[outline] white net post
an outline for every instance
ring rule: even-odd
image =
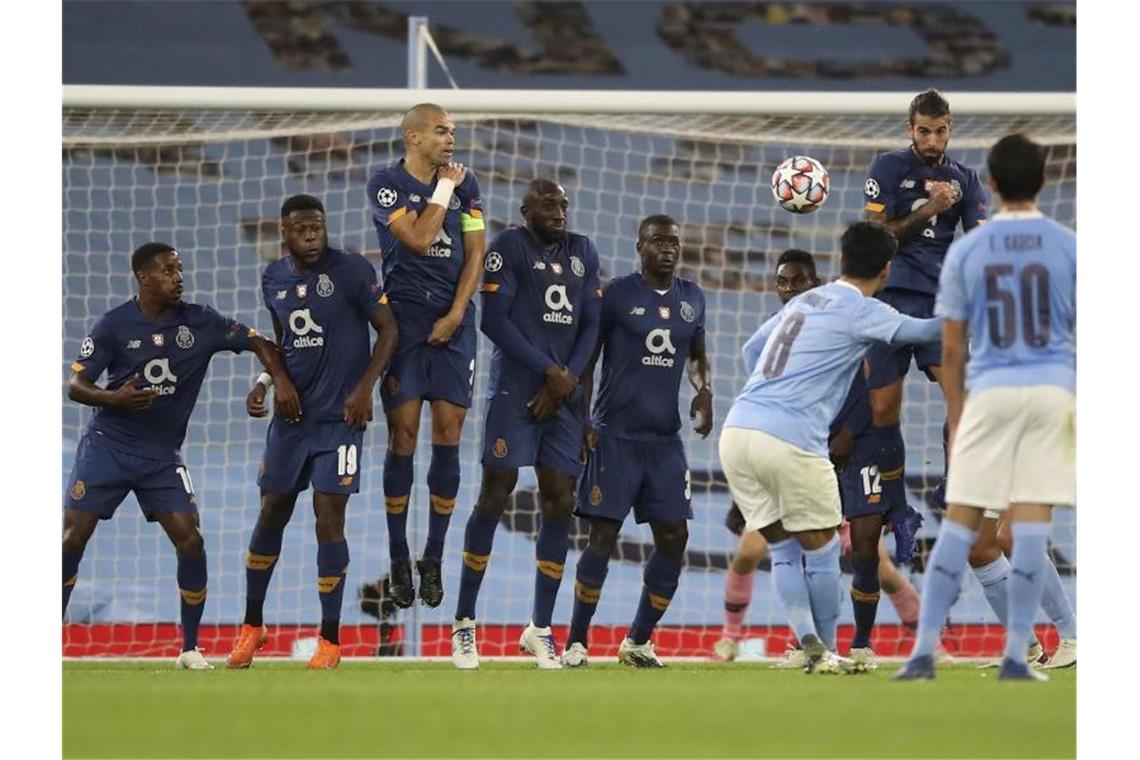
[[[491,234],[520,219],[517,210],[526,182],[541,175],[563,183],[571,200],[571,228],[595,239],[606,278],[634,271],[637,221],[652,213],[671,213],[681,224],[685,244],[679,273],[702,284],[708,298],[708,347],[713,366],[717,427],[706,442],[688,432],[688,389],[680,399],[694,487],[694,512],[686,572],[656,641],[663,654],[704,655],[719,634],[723,615],[724,572],[736,541],[722,525],[729,501],[716,451],[720,425],[744,379],[738,351],[743,342],[778,303],[771,289],[775,258],[788,247],[814,251],[825,279],[837,275],[838,238],[846,224],[863,217],[861,187],[874,154],[903,145],[908,93],[527,93],[525,97],[478,91],[345,91],[68,87],[64,106],[64,368],[96,317],[132,294],[128,253],[147,239],[171,242],[184,254],[188,296],[270,333],[258,290],[261,269],[279,253],[277,219],[280,202],[291,193],[310,192],[325,201],[331,243],[364,254],[380,269],[365,189],[369,174],[403,154],[397,126],[401,112],[415,101],[439,101],[458,122],[457,156],[479,177]],[[184,452],[199,494],[211,578],[202,639],[213,655],[225,651],[244,608],[244,553],[258,508],[256,477],[266,423],[246,418],[242,403],[255,371],[255,359],[218,355],[202,392]],[[175,645],[178,609],[173,556],[164,536],[141,519],[131,497],[113,521],[101,524],[83,560],[64,638],[68,655],[165,654]],[[956,121],[950,152],[959,160],[982,171],[986,148],[1007,132],[1024,131],[1049,146],[1049,182],[1041,198],[1046,214],[1075,227],[1075,113],[1072,95],[949,94]],[[514,654],[511,634],[529,618],[533,584],[535,478],[524,470],[512,510],[500,527],[478,607],[483,655]],[[386,432],[380,419],[366,433],[361,492],[350,500],[347,529],[352,555],[343,619],[347,654],[373,654],[379,621],[362,612],[355,590],[389,571],[381,478]],[[445,655],[457,591],[463,527],[477,493],[488,345],[481,335],[476,394],[461,444],[462,480],[444,562],[445,600],[439,609],[415,607],[390,619],[408,654]],[[304,494],[290,526],[265,606],[277,653],[303,652],[318,620],[312,516]],[[903,415],[910,495],[919,507],[942,474],[941,428],[945,410],[937,387],[913,370],[906,383]],[[634,616],[651,535],[629,520],[599,604],[591,654],[611,652]],[[767,184],[775,164],[794,153],[819,159],[831,174],[832,194],[819,212],[797,217],[776,207]],[[951,614],[966,652],[994,651],[1002,636],[972,577]],[[772,651],[783,641],[784,617],[761,571],[747,620]],[[425,433],[418,448],[409,530],[417,552],[426,533],[429,443]],[[1052,545],[1067,589],[1075,602],[1075,525],[1070,512],[1059,511]],[[88,414],[64,400],[64,475]],[[569,621],[579,543],[571,551],[554,621]],[[884,642],[897,630],[895,612],[886,602],[878,610]],[[932,539],[938,521],[929,513],[921,537]],[[850,604],[845,602],[841,624],[851,624]]]

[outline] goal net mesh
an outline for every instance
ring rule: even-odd
[[[803,115],[773,116],[538,114],[457,114],[457,159],[471,167],[480,182],[491,235],[521,219],[518,209],[526,182],[536,177],[554,178],[568,190],[571,229],[594,238],[605,278],[634,271],[636,223],[647,214],[668,213],[681,222],[684,247],[679,273],[705,288],[717,425],[707,441],[696,437],[688,423],[689,389],[680,398],[692,478],[694,512],[685,572],[656,640],[663,655],[706,655],[722,630],[725,573],[737,540],[723,526],[729,498],[716,451],[720,425],[745,378],[738,350],[757,325],[779,306],[772,287],[776,257],[790,246],[813,251],[824,279],[837,276],[838,239],[845,225],[862,217],[862,184],[875,153],[905,145],[904,116]],[[378,245],[364,188],[370,173],[402,156],[397,114],[66,108],[63,143],[63,375],[96,318],[134,293],[128,254],[145,240],[165,240],[180,249],[187,271],[186,297],[273,334],[259,295],[260,272],[279,255],[278,208],[286,196],[304,191],[324,200],[331,244],[366,255],[379,268]],[[202,639],[209,655],[225,655],[244,610],[244,554],[258,510],[257,472],[267,423],[246,417],[242,402],[258,369],[252,356],[217,355],[190,424],[184,454],[198,492],[211,576]],[[346,528],[352,556],[344,607],[346,654],[449,654],[449,627],[456,599],[464,524],[477,494],[489,342],[480,335],[481,369],[461,445],[462,483],[444,561],[445,601],[435,610],[420,606],[396,613],[361,600],[361,589],[389,573],[381,475],[387,430],[380,414],[366,435],[360,494],[351,497]],[[157,526],[146,526],[131,496],[111,521],[100,524],[83,560],[64,630],[64,651],[70,655],[159,655],[177,652],[178,605],[173,551]],[[533,473],[524,469],[511,507],[500,526],[478,606],[482,655],[515,654],[518,629],[530,618],[537,508]],[[1041,200],[1045,213],[1075,227],[1076,116],[1009,116],[956,116],[951,155],[970,166],[984,168],[985,149],[1004,133],[1023,131],[1048,145],[1048,182]],[[290,525],[264,608],[274,653],[304,656],[319,622],[313,516],[305,493]],[[927,503],[944,470],[941,437],[944,408],[938,388],[913,368],[905,384],[903,415],[909,498],[926,513],[919,560],[901,571],[920,589],[923,560],[940,522]],[[591,654],[613,652],[635,612],[652,535],[629,519],[597,610]],[[831,172],[831,196],[820,211],[792,216],[774,204],[768,184],[774,166],[793,153],[812,155]],[[996,652],[1004,638],[975,579],[969,577],[952,611],[950,648],[969,653]],[[764,563],[757,576],[747,619],[752,652],[781,653],[788,633]],[[416,481],[408,524],[413,553],[422,549],[429,513],[425,479],[431,451],[425,425],[415,459]],[[1070,510],[1057,512],[1052,549],[1066,588],[1075,604],[1075,524]],[[876,645],[884,655],[907,651],[908,636],[884,593]],[[68,474],[89,410],[64,400],[63,477]],[[568,624],[573,596],[573,575],[586,526],[576,525],[554,621]],[[840,640],[853,618],[845,599]]]

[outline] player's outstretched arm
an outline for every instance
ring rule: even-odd
[[[138,372],[134,374],[116,388],[101,388],[78,372],[73,372],[69,380],[69,398],[79,403],[95,407],[114,407],[136,411],[148,410],[158,393],[152,388],[141,388],[136,385],[139,378]]]
[[[383,303],[370,315],[370,323],[377,334],[370,361],[357,385],[346,400],[344,418],[347,424],[362,430],[373,420],[373,392],[376,384],[390,362],[398,343],[398,328],[393,314],[387,303]]]
[[[287,371],[283,355],[278,345],[257,334],[251,339],[252,349],[269,374],[276,389],[274,393],[275,414],[289,420],[299,420],[302,412],[299,395]],[[257,383],[256,387],[265,389],[263,384]],[[247,410],[249,406],[249,397],[247,397]],[[260,400],[264,402],[264,392]]]
[[[410,210],[389,224],[389,230],[400,242],[420,255],[427,255],[442,228],[454,188],[461,184],[466,175],[466,168],[461,164],[452,163],[438,168],[436,190],[422,214]]]
[[[704,333],[697,333],[690,342],[687,369],[689,380],[696,392],[690,406],[690,420],[695,419],[700,414],[700,421],[694,430],[703,438],[707,438],[713,427],[713,403],[711,376],[711,366],[707,356]]]
[[[951,445],[961,416],[965,395],[965,369],[967,357],[967,321],[946,319],[942,322],[942,384],[945,394],[948,428],[948,447]]]

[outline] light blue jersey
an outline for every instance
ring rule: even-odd
[[[967,391],[1009,386],[1057,385],[1075,393],[1076,378],[1075,333],[1076,305],[1076,238],[1073,231],[1035,211],[995,214],[990,222],[964,236],[950,247],[943,269],[935,312],[944,318],[968,322],[969,352],[966,383]]]
[[[864,296],[856,287],[841,280],[810,290],[792,299],[748,340],[743,349],[746,368],[751,374],[727,416],[724,426],[758,429],[800,449],[827,457],[828,428],[842,405],[867,350],[872,342],[923,343],[936,342],[940,337],[941,319],[918,319],[901,314],[882,301]]]

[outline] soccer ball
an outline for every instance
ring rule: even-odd
[[[828,197],[830,184],[829,175],[820,162],[808,156],[792,156],[780,163],[773,175],[771,185],[773,195],[778,204],[787,211],[799,214],[810,213],[821,207]]]

